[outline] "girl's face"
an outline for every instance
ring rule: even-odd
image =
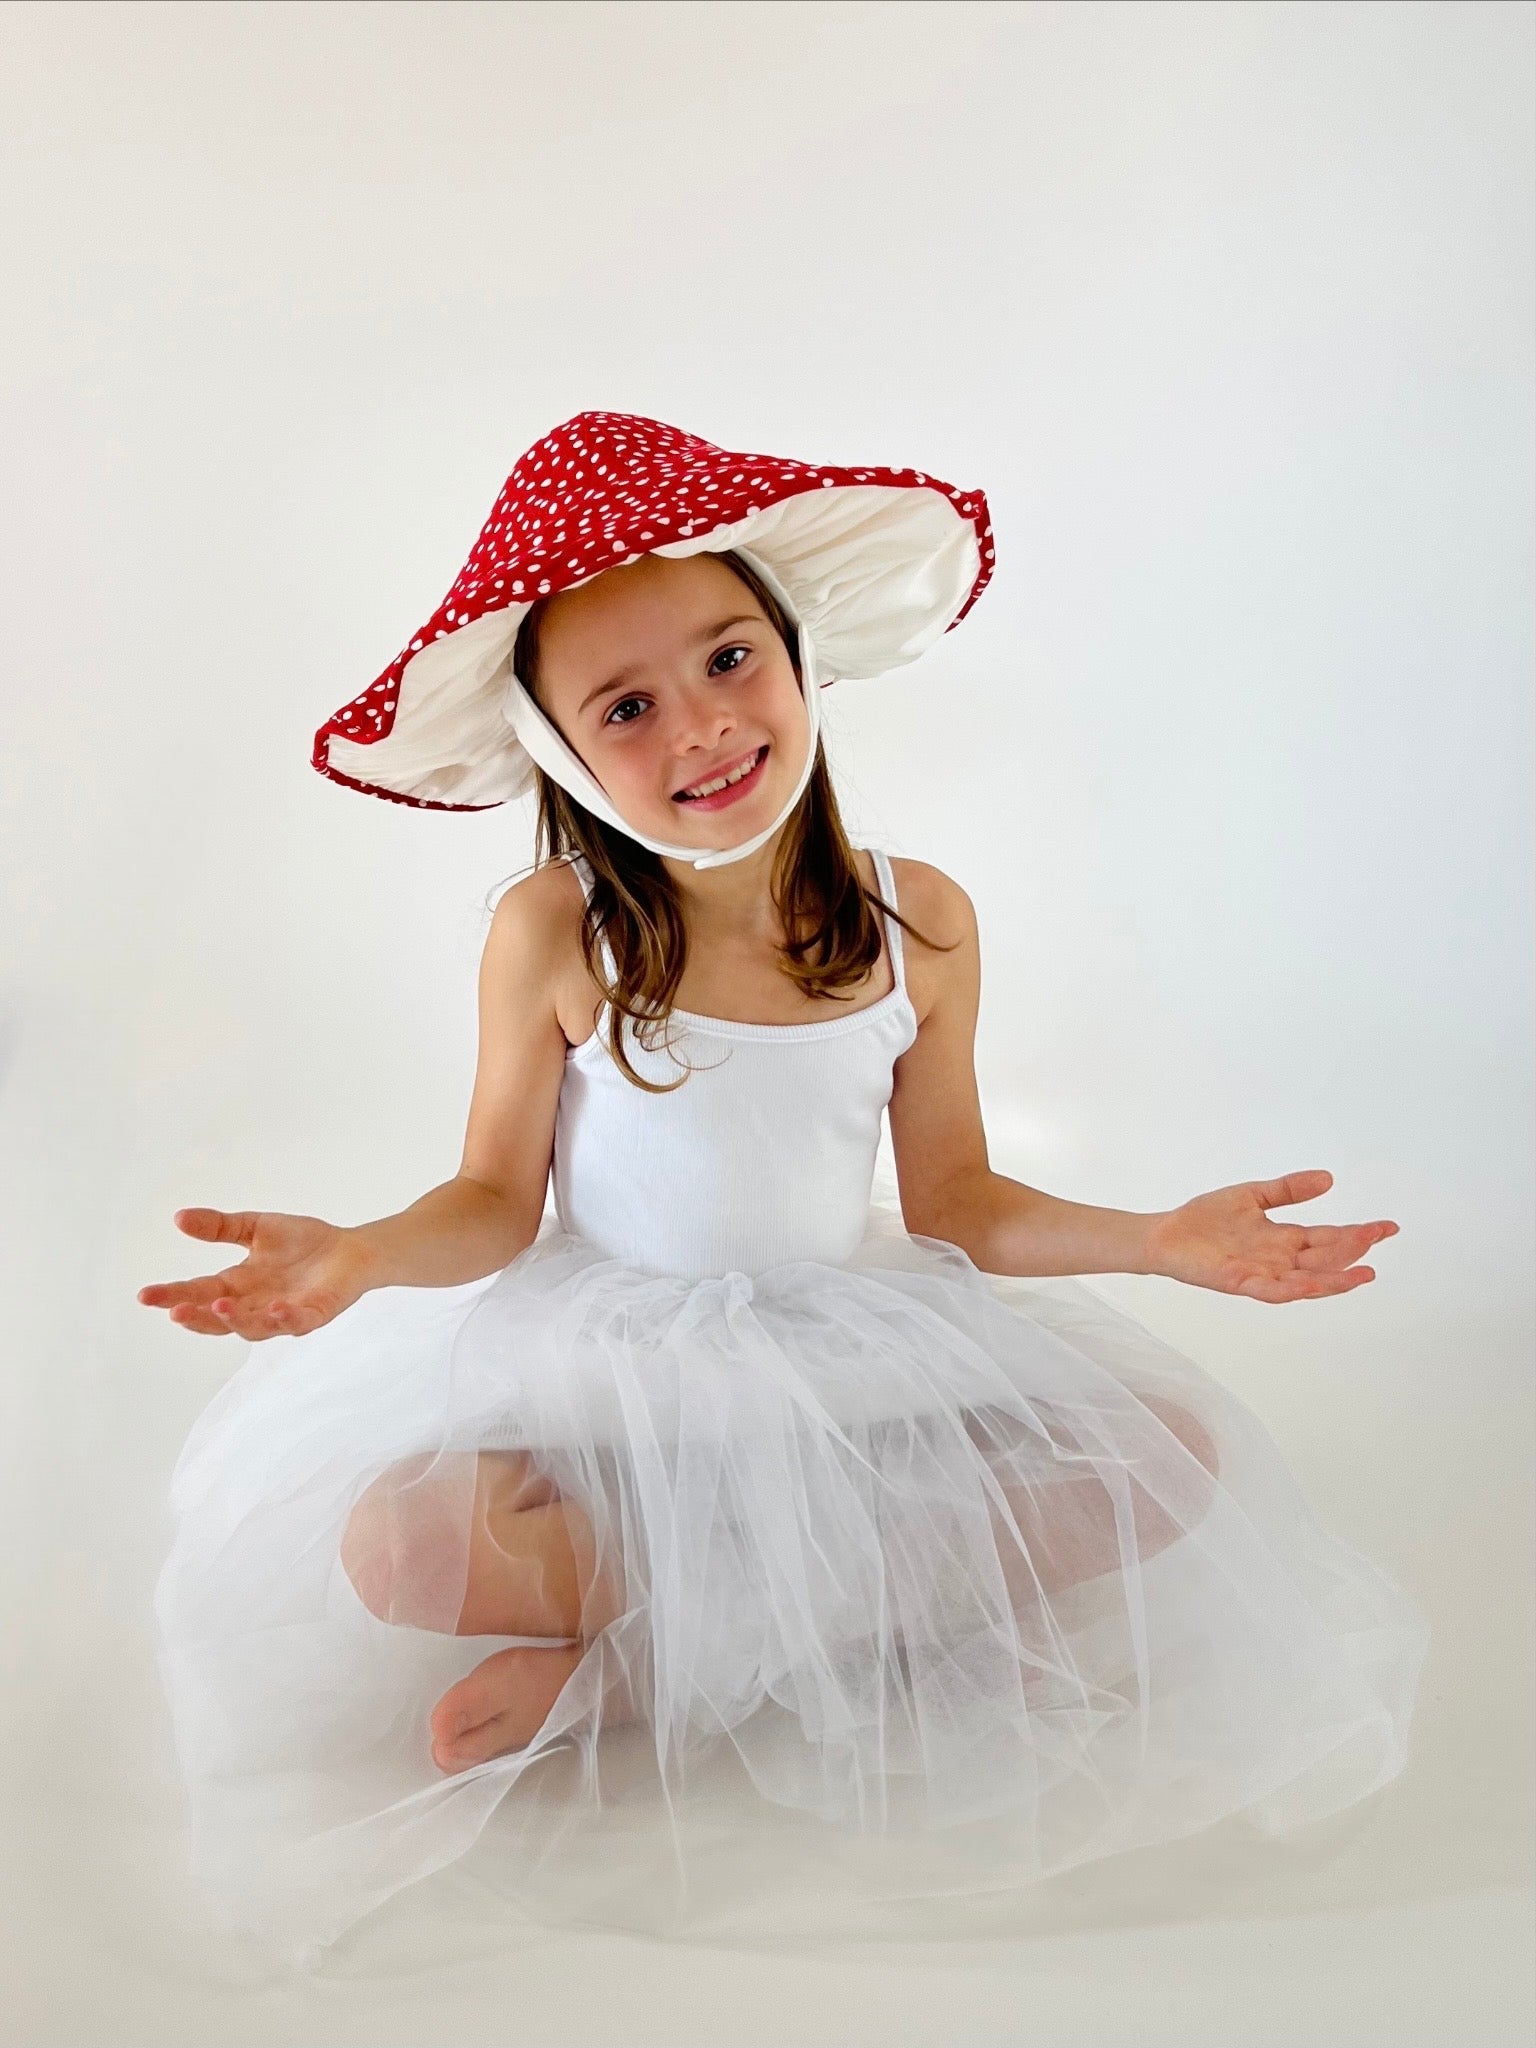
[[[707,553],[680,559],[645,556],[551,600],[540,623],[537,688],[540,705],[603,788],[622,817],[649,837],[704,849],[732,847],[766,826],[784,806],[804,764],[810,723],[790,654],[751,590],[727,565]],[[744,770],[749,771],[727,787],[700,794],[698,788]]]

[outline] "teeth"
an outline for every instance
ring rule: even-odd
[[[682,793],[686,797],[703,797],[729,786],[742,779],[753,770],[757,764],[759,749],[736,771],[731,774],[700,785],[691,786]]]

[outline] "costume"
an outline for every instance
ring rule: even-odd
[[[192,1431],[172,1484],[179,1531],[157,1591],[164,1668],[192,1802],[194,1867],[238,1921],[295,1953],[312,1953],[400,1888],[471,1855],[508,1900],[534,1918],[670,1931],[853,1924],[878,1935],[887,1902],[1002,1890],[1240,1814],[1269,1831],[1342,1810],[1401,1771],[1427,1630],[1410,1595],[1318,1522],[1263,1424],[1220,1383],[1084,1284],[988,1275],[954,1245],[906,1232],[896,1203],[870,1195],[895,1063],[917,1036],[900,925],[883,918],[890,987],[873,1001],[800,1025],[760,1025],[674,1010],[668,1046],[627,1045],[642,1076],[686,1082],[668,1094],[637,1090],[610,1058],[611,1009],[566,1057],[552,1159],[554,1205],[533,1242],[501,1272],[459,1288],[376,1290],[317,1332],[257,1345]],[[479,1461],[531,1452],[552,1501],[579,1503],[616,1595],[547,1716],[527,1746],[444,1777],[429,1752],[427,1716],[438,1695],[497,1651],[551,1639],[452,1634],[465,1595]],[[424,767],[425,710],[383,793],[443,804],[502,800],[509,763],[462,757],[470,716]],[[939,536],[971,535],[916,630],[933,638],[979,588],[984,501],[940,488]],[[370,1487],[393,1541],[388,1620],[364,1603],[340,1556],[349,1519]],[[889,856],[871,848],[882,898],[901,907]]]

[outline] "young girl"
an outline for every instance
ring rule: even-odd
[[[1322,1170],[1222,1188],[1150,1215],[1060,1201],[990,1169],[971,1058],[981,968],[970,899],[935,867],[848,844],[819,737],[819,688],[910,662],[969,611],[992,572],[986,499],[909,469],[819,467],[725,450],[648,418],[583,413],[523,455],[446,602],[378,681],[320,729],[313,764],[342,785],[433,809],[478,809],[537,788],[540,864],[496,904],[480,974],[480,1051],[460,1171],[400,1214],[353,1227],[274,1212],[177,1211],[184,1233],[246,1253],[214,1274],[139,1291],[185,1329],[260,1343],[193,1429],[172,1486],[180,1530],[156,1595],[166,1678],[192,1801],[194,1865],[240,1923],[311,1951],[404,1884],[492,1844],[498,1879],[531,1914],[692,1929],[747,1887],[758,1927],[842,1891],[866,1902],[1003,1888],[1240,1814],[1276,1830],[1356,1803],[1400,1772],[1427,1630],[1406,1593],[1317,1522],[1265,1428],[1217,1381],[1087,1288],[1040,1276],[1148,1272],[1274,1304],[1343,1293],[1375,1277],[1358,1259],[1397,1227],[1272,1221],[1332,1185]],[[901,1203],[871,1197],[887,1111]],[[793,1837],[806,1860],[772,1891]]]

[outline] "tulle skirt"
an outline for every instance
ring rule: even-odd
[[[534,1920],[680,1934],[728,1926],[880,1929],[889,1904],[1030,1886],[1073,1865],[1185,1836],[1233,1814],[1275,1833],[1359,1802],[1401,1771],[1428,1629],[1411,1596],[1318,1522],[1261,1421],[1221,1384],[1085,1284],[988,1276],[952,1244],[904,1232],[897,1209],[877,1200],[866,1240],[842,1266],[796,1260],[754,1277],[666,1278],[614,1260],[552,1218],[503,1272],[461,1288],[377,1290],[312,1335],[255,1344],[191,1431],[171,1485],[177,1532],[156,1593],[163,1674],[189,1800],[192,1868],[233,1923],[309,1961],[391,1894],[469,1856],[513,1911]],[[507,1650],[527,1672],[557,1646],[569,1673],[516,1746],[459,1769],[436,1761],[430,1716],[440,1697]]]

